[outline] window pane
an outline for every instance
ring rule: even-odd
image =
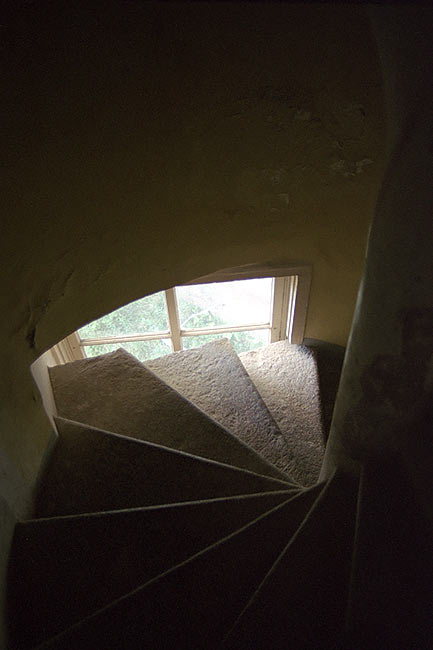
[[[189,349],[199,347],[205,344],[218,339],[227,338],[230,342],[237,353],[245,352],[263,347],[269,343],[270,337],[270,329],[263,330],[253,330],[242,332],[225,333],[217,334],[194,336],[182,337],[182,343],[183,349]]]
[[[265,278],[219,283],[176,287],[180,321],[182,329],[192,329],[210,327],[255,324],[266,324],[270,322],[271,314],[272,286],[272,278]]]
[[[169,330],[165,298],[164,292],[159,292],[145,297],[122,307],[90,323],[78,330],[79,335],[81,339],[85,339],[98,338],[108,336],[116,336],[154,332],[166,332]]]
[[[124,342],[117,344],[107,344],[84,346],[84,351],[87,357],[92,357],[112,352],[120,348],[124,349],[141,361],[152,359],[169,354],[173,351],[170,339],[160,339],[158,340],[144,341]]]

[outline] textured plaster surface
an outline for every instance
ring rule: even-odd
[[[392,120],[389,161],[371,229],[366,266],[360,290],[338,395],[324,469],[330,472],[335,464],[344,464],[353,471],[358,471],[359,462],[372,458],[377,460],[395,457],[403,466],[433,524],[432,490],[433,454],[432,438],[433,422],[432,404],[433,400],[433,230],[432,225],[433,191],[432,179],[433,165],[433,90],[429,81],[433,71],[433,12],[428,8],[401,6],[390,22],[388,13],[376,9],[372,12],[387,74],[387,92]],[[411,27],[418,37],[413,40]]]
[[[284,440],[284,451],[285,471],[301,484],[306,486],[314,484],[317,480],[320,472],[324,451],[319,387],[316,360],[314,352],[303,346],[291,345],[286,341],[280,341],[255,351],[241,354],[240,358],[278,425]]]
[[[50,373],[57,409],[59,416],[123,435],[140,439],[260,473],[289,480],[288,476],[279,471],[251,448],[242,443],[230,432],[212,419],[173,388],[165,383],[133,356],[122,349],[112,353],[51,368]],[[273,421],[269,419],[274,431],[269,431],[269,421],[265,421],[268,426],[265,433],[273,434],[273,438],[281,438]],[[261,417],[262,410],[246,415]],[[267,407],[260,403],[265,412]],[[264,433],[260,431],[263,440]]]
[[[314,264],[314,275],[307,321],[307,336],[345,343],[349,331],[369,223],[382,171],[383,131],[381,84],[376,53],[365,15],[360,7],[296,6],[283,3],[232,4],[228,3],[106,3],[102,13],[89,3],[68,4],[62,0],[48,5],[24,5],[3,26],[5,136],[2,149],[5,157],[1,283],[3,349],[0,374],[1,440],[18,476],[7,470],[0,481],[14,491],[14,508],[22,509],[37,469],[51,430],[29,372],[29,365],[49,347],[81,325],[135,298],[221,269],[250,263],[304,261]]]

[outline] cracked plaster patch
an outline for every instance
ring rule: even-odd
[[[287,177],[287,171],[281,168],[267,168],[261,170],[261,174],[264,179],[268,181],[273,185],[278,185],[282,183]]]
[[[340,160],[336,161],[330,165],[330,169],[333,173],[342,175],[345,177],[354,177],[362,173],[367,166],[373,164],[373,160],[369,158],[366,158],[359,161],[354,161]]]
[[[311,111],[308,110],[298,109],[295,114],[294,119],[298,121],[307,121],[311,120],[312,115]]]
[[[280,201],[286,206],[290,205],[289,204],[289,195],[286,193],[280,193],[277,195]]]

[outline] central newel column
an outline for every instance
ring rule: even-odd
[[[433,434],[432,417],[433,389],[433,40],[433,12],[425,7],[400,6],[384,8],[371,8],[370,13],[382,63],[389,120],[389,152],[388,163],[371,229],[364,272],[335,408],[331,431],[321,477],[328,477],[336,465],[356,474],[362,462],[369,459],[397,458],[405,468],[432,517]]]

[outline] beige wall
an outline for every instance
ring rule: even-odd
[[[124,3],[111,11],[109,2],[101,15],[86,6],[54,3],[53,15],[23,17],[7,30],[8,58],[4,94],[9,102],[7,151],[10,188],[3,227],[2,246],[6,261],[2,275],[2,304],[8,316],[4,323],[0,397],[3,408],[0,421],[1,441],[24,484],[32,484],[50,429],[29,372],[29,364],[49,347],[82,324],[140,296],[223,268],[252,263],[309,262],[314,272],[306,336],[346,344],[362,267],[368,228],[382,172],[384,142],[381,88],[375,50],[365,16],[359,7],[299,7],[284,4]],[[2,481],[13,480],[5,467]]]

